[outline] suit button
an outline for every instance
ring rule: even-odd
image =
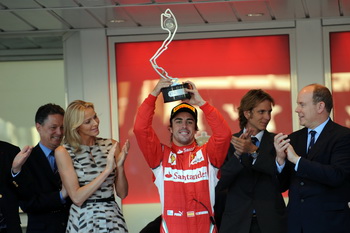
[[[304,182],[300,182],[300,185],[303,186],[304,186]]]
[[[2,196],[4,195],[0,194],[0,198],[4,197]]]
[[[304,199],[299,200],[301,201],[302,204],[304,201]]]

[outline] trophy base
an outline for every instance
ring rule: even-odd
[[[186,88],[190,89],[190,85],[187,83],[183,83],[185,84],[179,84],[172,86],[170,86],[166,88],[162,88],[161,90],[163,95],[164,101],[164,103],[176,101],[186,99],[190,99],[191,97],[190,93],[186,92],[185,89]]]

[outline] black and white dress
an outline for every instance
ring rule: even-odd
[[[86,203],[80,207],[73,204],[70,209],[70,213],[66,231],[68,233],[86,233],[90,232],[97,233],[105,233],[128,232],[123,215],[117,203],[113,201],[109,202]],[[82,151],[77,154],[73,153],[73,149],[69,144],[64,144],[72,159],[73,163],[79,182],[80,186],[86,185],[96,178],[105,168],[108,153],[112,146],[112,141],[108,139],[97,138],[94,146],[81,146]],[[114,195],[114,189],[115,171],[113,171],[101,186],[89,199],[97,199],[108,198]]]

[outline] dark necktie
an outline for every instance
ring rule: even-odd
[[[52,170],[54,173],[57,171],[57,166],[56,164],[54,155],[54,151],[51,151],[48,157],[49,162]]]
[[[258,147],[259,147],[260,142],[259,141],[256,137],[251,137],[251,140],[254,145]],[[258,155],[257,153],[254,153],[249,155],[254,159],[256,159]]]
[[[259,147],[259,140],[255,137],[251,137],[251,140],[254,145],[258,147]]]
[[[309,132],[311,136],[310,144],[309,145],[308,150],[308,154],[315,143],[315,137],[316,131],[313,130]]]

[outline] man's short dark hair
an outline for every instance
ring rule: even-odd
[[[59,114],[63,116],[65,112],[61,106],[51,103],[49,103],[39,107],[36,113],[35,118],[35,123],[42,125],[49,115]]]
[[[243,129],[246,125],[248,122],[244,114],[245,111],[251,111],[259,104],[266,100],[270,101],[273,105],[275,104],[274,99],[266,92],[261,89],[252,89],[245,94],[241,100],[240,105],[238,108],[239,112],[239,120],[240,128]]]
[[[326,87],[322,85],[316,84],[310,84],[314,86],[313,95],[313,103],[316,104],[320,102],[324,102],[325,103],[325,107],[328,113],[330,113],[333,107],[333,102],[332,95],[329,89]]]

